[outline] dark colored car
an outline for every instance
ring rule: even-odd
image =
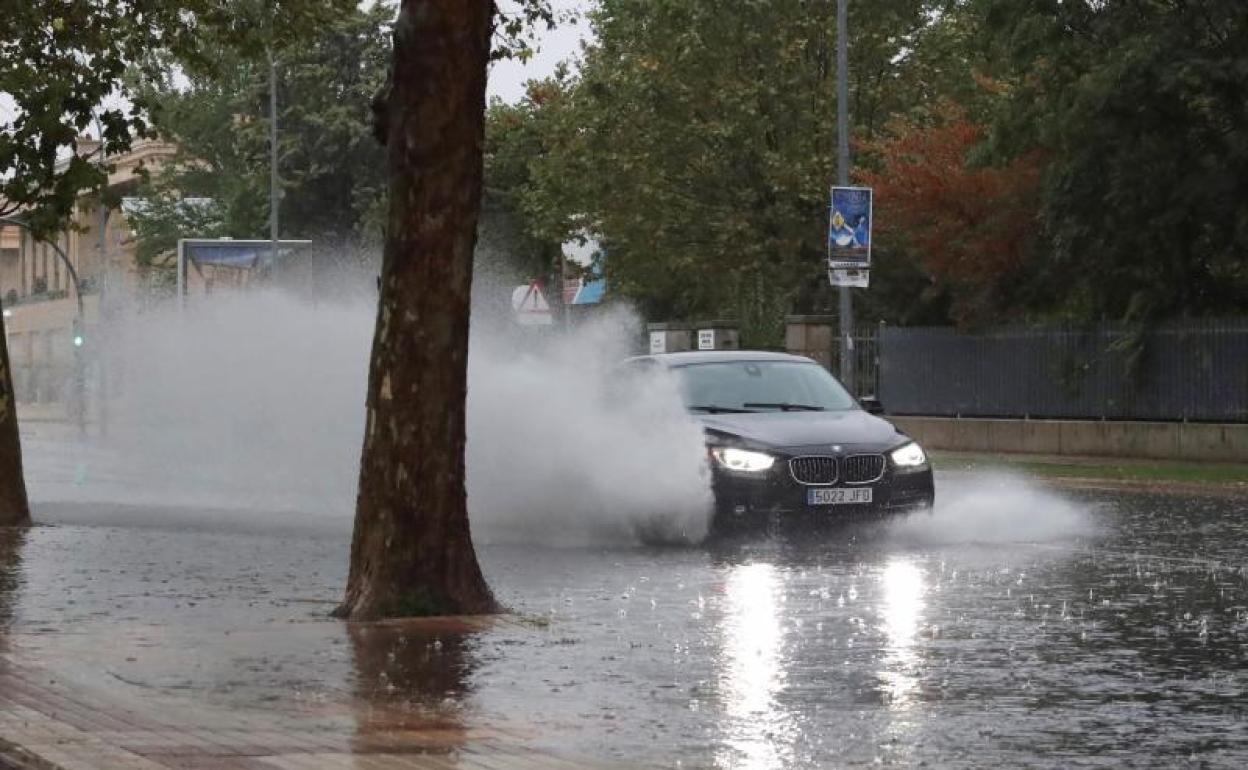
[[[934,499],[933,471],[920,446],[887,421],[867,411],[882,411],[875,400],[856,401],[828,371],[809,358],[771,352],[709,351],[662,354],[632,358],[626,364],[633,371],[661,368],[676,378],[687,409],[701,421],[705,431],[716,505],[715,530],[722,531],[746,523],[779,519],[824,520],[854,513],[930,507]]]

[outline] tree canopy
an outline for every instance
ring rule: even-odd
[[[279,135],[280,223],[283,237],[364,236],[379,241],[385,198],[384,151],[371,136],[369,104],[385,82],[394,9],[384,2],[365,9],[352,8],[304,31],[276,54]],[[172,248],[179,236],[255,238],[266,236],[269,213],[269,69],[266,51],[225,51],[211,69],[189,70],[185,82],[169,77],[147,87],[142,97],[154,107],[154,128],[178,144],[178,159],[143,190],[150,204],[133,217],[139,237],[140,262]],[[201,206],[180,205],[184,198],[204,199]]]
[[[1039,150],[1047,158],[1040,217],[1054,284],[1054,308],[1080,316],[1143,320],[1179,315],[1242,312],[1248,301],[1248,117],[1244,107],[1248,94],[1248,14],[1238,0],[1121,0],[1020,3],[992,0],[983,3],[983,33],[1010,81],[994,126],[994,148],[1000,157],[1013,158]]]
[[[1013,317],[1017,308],[1035,306],[1037,233],[1036,218],[1042,162],[1036,153],[1025,154],[1004,164],[975,163],[973,156],[985,137],[985,127],[972,121],[961,107],[947,101],[936,106],[929,115],[896,119],[882,136],[863,147],[872,153],[875,167],[863,173],[863,181],[874,188],[881,231],[881,263],[894,259],[913,260],[930,281],[918,298],[920,304],[943,301],[950,318],[966,325]]]
[[[686,318],[731,314],[743,320],[747,345],[775,342],[784,312],[827,308],[830,298],[821,259],[825,249],[827,187],[835,172],[834,4],[812,4],[799,0],[745,5],[727,14],[717,3],[605,0],[591,17],[597,40],[586,52],[578,77],[538,85],[521,111],[491,125],[494,130],[541,134],[529,142],[542,151],[531,163],[521,198],[531,232],[556,240],[574,232],[595,232],[612,254],[605,268],[615,290],[631,298],[651,317]],[[852,116],[861,136],[874,136],[890,118],[931,94],[963,87],[971,80],[942,64],[949,48],[941,23],[930,19],[935,2],[889,0],[852,25]]]
[[[1043,0],[887,0],[850,13],[850,89],[855,181],[877,186],[876,260],[871,289],[857,293],[861,319],[903,323],[974,323],[1050,317],[1138,319],[1235,312],[1248,301],[1248,117],[1244,112],[1247,18],[1237,0]],[[590,233],[607,247],[611,285],[653,319],[737,315],[750,343],[776,343],[782,314],[833,309],[823,269],[827,189],[835,174],[835,4],[793,0],[745,4],[728,13],[711,0],[601,0],[591,14],[594,37],[578,67],[532,85],[526,100],[492,106],[487,120],[484,234],[534,275],[557,266],[559,242]],[[368,103],[384,79],[392,7],[289,0],[193,0],[176,14],[163,2],[46,1],[14,10],[15,34],[3,41],[0,89],[14,95],[17,107],[0,139],[1,195],[46,233],[63,221],[77,195],[102,181],[100,164],[69,152],[98,117],[111,154],[125,150],[132,138],[158,129],[183,144],[185,157],[171,176],[153,181],[147,213],[139,216],[143,256],[167,248],[171,236],[192,226],[203,234],[256,236],[267,221],[267,50],[278,52],[283,234],[379,234],[385,200],[380,150],[367,140]],[[555,17],[545,3],[523,2],[495,19],[492,56],[526,55],[525,29]],[[206,207],[179,206],[184,195],[212,199]]]
[[[5,8],[6,33],[0,40],[0,93],[6,93],[15,106],[0,131],[0,214],[21,210],[35,232],[46,234],[59,230],[82,193],[101,189],[108,166],[79,152],[78,141],[99,122],[105,156],[128,151],[134,138],[149,134],[151,102],[141,83],[167,76],[171,60],[193,69],[211,69],[223,50],[252,50],[278,44],[298,30],[352,6],[347,0],[290,0],[261,4],[248,0],[194,0],[176,4],[155,0],[131,0],[123,4],[106,0],[45,0],[18,4]]]
[[[876,255],[870,290],[857,292],[862,321],[976,324],[1046,318],[1147,320],[1177,315],[1239,312],[1248,302],[1248,167],[1248,116],[1242,108],[1248,66],[1247,17],[1236,0],[1113,0],[1019,3],[1006,0],[890,1],[850,13],[850,89],[855,181],[877,186]],[[784,0],[725,9],[705,1],[603,0],[591,18],[595,35],[578,73],[537,85],[521,106],[503,109],[490,124],[492,147],[524,146],[532,153],[505,193],[526,232],[552,242],[588,230],[606,244],[613,290],[635,301],[651,319],[691,319],[728,314],[742,321],[748,344],[776,343],[782,314],[832,308],[822,265],[828,186],[835,177],[834,4]]]

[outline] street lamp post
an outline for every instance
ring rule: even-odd
[[[849,186],[850,157],[849,152],[847,26],[847,0],[837,0],[837,89],[838,161],[838,185]],[[840,373],[843,384],[855,395],[854,369],[852,336],[854,327],[852,294],[850,286],[840,285],[839,290],[839,335]]]
[[[279,182],[278,167],[278,128],[276,63],[271,46],[268,51],[269,75],[269,102],[270,124],[269,128],[270,152],[270,242],[269,271],[276,268],[279,234],[278,187]]]
[[[100,277],[97,325],[102,328],[108,315],[107,306],[110,296],[108,282],[110,267],[106,259],[107,249],[107,228],[110,212],[102,189],[99,204],[97,254],[98,273]],[[105,346],[98,344],[93,348],[97,370],[97,405],[98,435],[102,437],[106,434],[107,427],[108,379],[108,362],[105,356]],[[97,114],[95,120],[99,143],[99,158],[106,180],[108,175],[106,144],[104,131]]]

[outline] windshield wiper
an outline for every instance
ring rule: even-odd
[[[824,407],[812,405],[783,402],[772,403],[760,402],[743,403],[743,406],[753,408],[770,408],[779,409],[783,411],[825,411]]]
[[[723,413],[752,413],[753,409],[746,409],[722,406],[714,405],[690,405],[686,408],[692,411],[704,411],[712,414]]]

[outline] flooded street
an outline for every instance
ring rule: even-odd
[[[670,767],[777,768],[870,764],[1070,767],[1080,765],[1241,766],[1248,753],[1248,501],[1117,492],[1046,493],[1021,480],[950,474],[941,478],[938,510],[906,520],[847,523],[816,534],[788,533],[686,549],[488,545],[479,549],[488,580],[512,614],[487,622],[448,620],[351,626],[327,619],[345,584],[350,519],[44,501],[35,512],[41,527],[0,536],[0,660],[30,661],[68,681],[143,698],[157,693],[208,709],[311,714],[345,724],[363,738],[416,725],[435,728],[447,751],[469,744],[480,731],[501,731],[561,756]]]
[[[820,768],[1248,768],[1248,44],[1248,0],[979,0],[720,2],[712,0],[55,1],[6,3],[0,62],[0,770],[804,770]]]

